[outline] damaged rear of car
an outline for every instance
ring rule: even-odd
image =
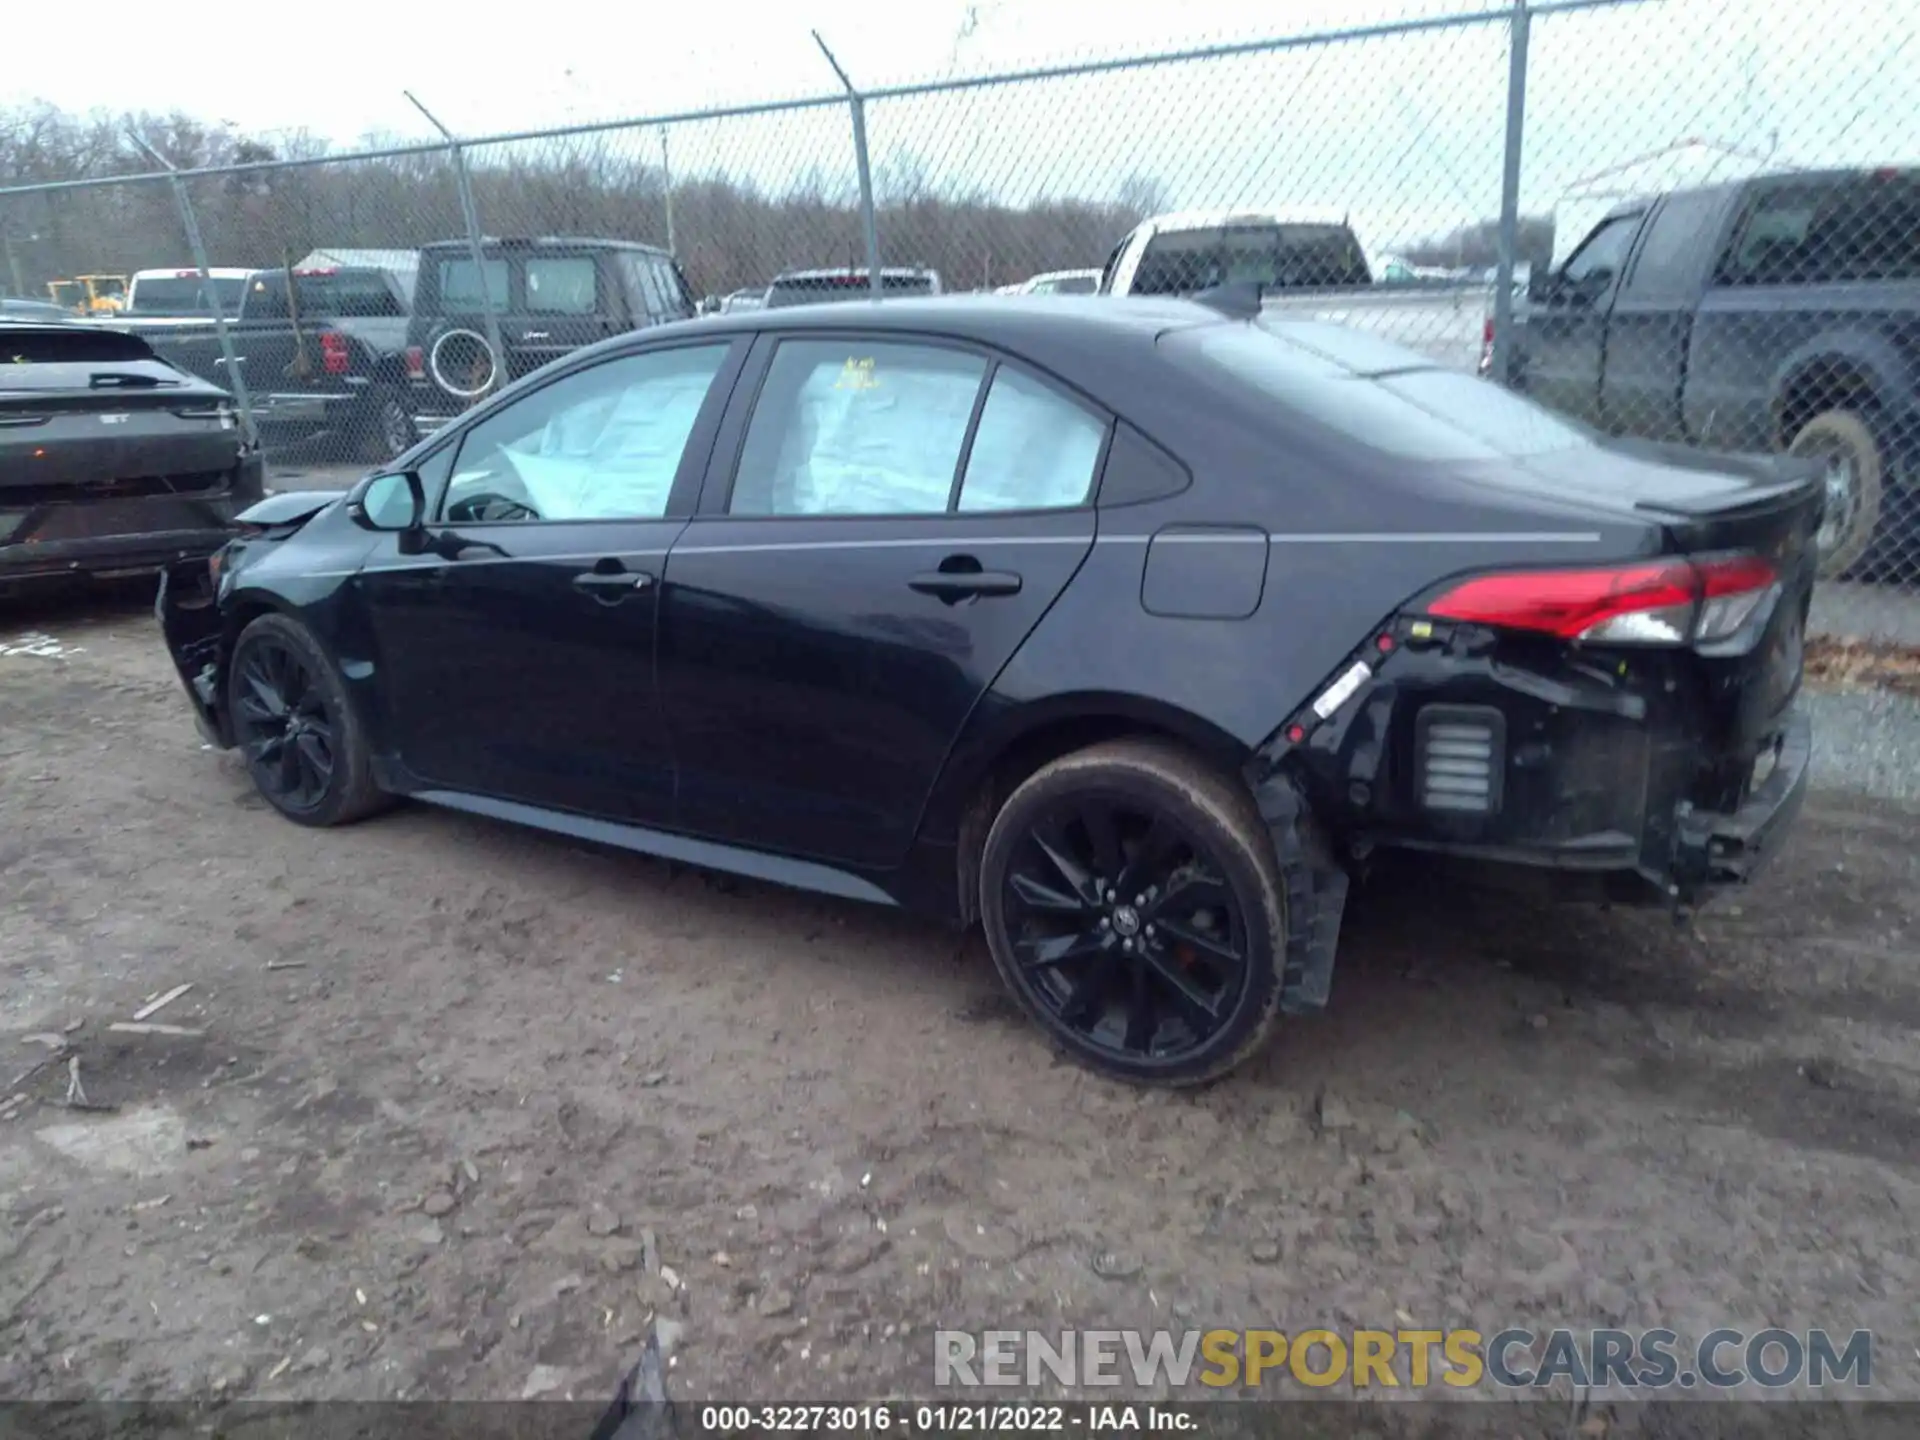
[[[1796,709],[1823,494],[1816,468],[1788,459],[1713,454],[1677,446],[1605,442],[1529,402],[1455,374],[1306,330],[1294,342],[1350,364],[1356,386],[1319,413],[1414,462],[1431,465],[1435,490],[1537,506],[1544,543],[1590,521],[1630,542],[1614,560],[1562,563],[1543,542],[1537,558],[1463,569],[1422,588],[1374,629],[1260,749],[1248,772],[1268,819],[1284,836],[1294,815],[1310,811],[1355,862],[1390,847],[1513,882],[1540,881],[1567,897],[1688,905],[1752,875],[1796,815],[1806,784],[1812,734]],[[1308,967],[1301,980],[1310,994],[1325,994]]]
[[[247,443],[227,393],[162,362],[138,336],[92,327],[0,321],[0,591],[63,579],[151,574],[182,558],[204,557],[225,543],[233,513],[262,496],[263,464],[257,448]]]

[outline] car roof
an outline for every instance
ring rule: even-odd
[[[1173,212],[1149,217],[1136,229],[1156,233],[1211,229],[1234,226],[1302,225],[1346,225],[1349,217],[1342,211],[1320,207],[1296,207],[1285,210],[1200,210]]]
[[[171,267],[160,267],[140,270],[133,273],[129,280],[135,281],[158,278],[198,278],[198,267],[191,265]],[[257,272],[252,267],[208,267],[208,278],[245,278]]]
[[[524,237],[507,237],[488,235],[481,238],[482,247],[512,250],[531,249],[540,247],[573,248],[643,252],[664,258],[673,258],[670,252],[661,247],[644,242],[598,237],[551,235]],[[472,243],[465,239],[450,239],[426,244],[420,247],[422,252],[466,251]]]
[[[825,267],[784,271],[775,276],[774,283],[793,280],[835,278],[854,276],[865,276],[868,272],[865,266],[851,267]],[[930,276],[937,273],[929,267],[907,266],[883,266],[880,271],[882,277],[893,276],[906,276],[915,277]]]
[[[631,341],[659,337],[665,328],[709,336],[718,330],[774,333],[843,332],[848,329],[913,332],[1008,346],[1082,341],[1092,344],[1131,337],[1147,341],[1170,329],[1221,322],[1224,316],[1207,306],[1176,299],[1129,299],[1101,296],[1008,296],[965,294],[947,296],[853,300],[720,315],[634,333]]]

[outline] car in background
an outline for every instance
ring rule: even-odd
[[[1507,382],[1556,410],[1615,434],[1734,450],[1782,450],[1820,460],[1829,488],[1821,536],[1823,574],[1911,576],[1920,548],[1914,532],[1920,517],[1920,168],[1885,168],[1777,173],[1624,202],[1597,223],[1557,270],[1534,273],[1528,296],[1516,309]],[[1489,327],[1484,372],[1493,368]]]
[[[262,497],[263,465],[259,451],[245,441],[231,398],[224,391],[161,360],[140,336],[76,323],[43,323],[0,318],[0,594],[59,580],[155,573],[170,563],[190,558],[201,564],[229,539],[232,516]]]
[[[422,431],[433,429],[496,389],[578,349],[617,334],[695,317],[697,299],[671,253],[641,242],[583,237],[486,239],[478,270],[467,240],[435,242],[421,249],[406,351],[415,423]],[[489,311],[506,356],[496,357],[489,336]]]
[[[1327,1003],[1351,871],[1379,852],[1667,908],[1748,878],[1777,845],[1805,794],[1810,729],[1796,708],[1820,491],[1810,462],[1617,447],[1505,390],[1334,324],[1280,321],[1226,288],[1208,302],[1058,297],[785,307],[622,336],[566,359],[482,405],[350,491],[276,495],[220,559],[170,568],[157,609],[172,661],[208,740],[237,750],[261,796],[292,823],[323,828],[370,815],[395,795],[966,925],[978,919],[1008,991],[1053,1042],[1086,1063],[1135,1081],[1193,1085],[1225,1073],[1257,1051],[1281,1016]]]
[[[125,302],[115,321],[142,321],[159,318],[208,321],[216,312],[228,319],[236,318],[249,281],[256,272],[252,268],[214,267],[203,278],[196,267],[139,270],[131,277]]]
[[[1099,291],[1114,295],[1190,296],[1221,286],[1251,283],[1266,291],[1333,289],[1370,286],[1374,280],[1365,253],[1351,226],[1343,219],[1320,219],[1275,212],[1224,211],[1167,213],[1142,222],[1113,249],[1103,270]]]
[[[868,270],[861,266],[842,269],[824,268],[787,271],[777,276],[765,293],[764,308],[775,309],[806,304],[878,298],[885,299],[934,296],[944,292],[938,271],[920,267],[882,267],[880,294],[875,297]]]
[[[733,291],[721,298],[716,313],[727,314],[751,311],[763,308],[766,303],[766,292],[764,288],[744,288]]]
[[[245,380],[250,408],[261,439],[270,449],[316,441],[332,459],[384,461],[412,444],[417,437],[411,414],[407,365],[408,298],[405,275],[381,267],[321,267],[251,271],[241,289],[237,311],[226,314],[227,342]],[[163,359],[229,390],[229,356],[211,316],[154,318],[122,317],[118,323],[144,336]]]
[[[1098,268],[1046,272],[1036,275],[1019,285],[1011,287],[1013,293],[1041,295],[1048,294],[1093,294],[1099,291],[1101,272]]]
[[[49,298],[73,314],[84,316],[116,314],[122,307],[125,299],[126,276],[111,274],[87,274],[47,282]]]
[[[53,303],[15,297],[0,296],[0,320],[32,320],[50,323],[64,323],[72,321],[76,318],[71,310]]]

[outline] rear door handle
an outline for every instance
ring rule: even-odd
[[[914,575],[908,582],[909,588],[917,592],[935,596],[950,604],[969,598],[1015,595],[1021,591],[1023,582],[1020,575],[1009,572],[983,571],[932,571]]]
[[[604,604],[617,604],[627,596],[648,589],[654,577],[644,572],[590,570],[574,575],[572,582],[574,588]]]

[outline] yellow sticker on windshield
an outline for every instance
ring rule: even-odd
[[[879,382],[875,373],[875,362],[871,357],[865,358],[848,357],[834,388],[841,390],[870,390],[879,388]]]

